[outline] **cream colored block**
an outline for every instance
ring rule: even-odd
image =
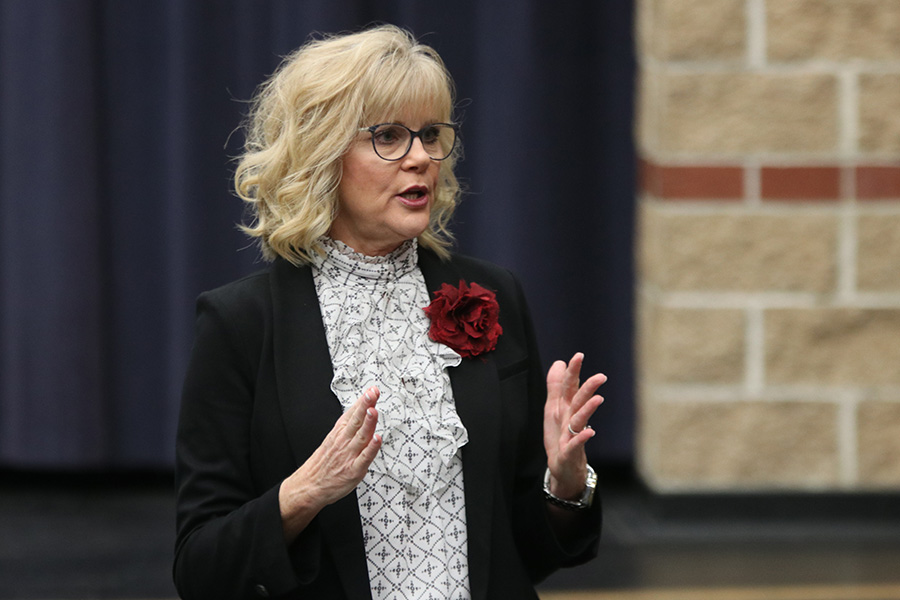
[[[650,201],[643,201],[638,204],[636,231],[636,264],[637,276],[641,282],[662,286],[667,268],[664,262],[666,257],[661,253],[668,245],[667,220],[659,208],[659,203]]]
[[[640,62],[653,56],[654,14],[655,4],[656,0],[636,0],[634,10],[636,51]]]
[[[858,221],[858,243],[857,260],[858,288],[862,291],[900,292],[900,215],[870,215],[860,217]]]
[[[664,82],[664,95],[661,122],[661,146],[665,151],[678,152],[705,153],[718,158],[725,154],[736,155],[755,152],[793,153],[835,151],[838,141],[837,83],[834,75],[817,73],[784,74],[780,73],[684,73],[667,75]]]
[[[871,401],[861,403],[858,409],[858,430],[857,435],[858,441],[859,483],[864,486],[879,487],[888,486],[900,489],[900,402],[881,402]]]
[[[811,308],[770,310],[764,314],[765,342],[765,370],[768,383],[779,384],[852,385],[868,386],[900,383],[900,309],[847,309]]]
[[[839,466],[835,404],[813,402],[761,402],[661,402],[645,406],[644,417],[649,421],[643,441],[649,460],[644,461],[647,479],[660,491],[679,489],[749,489],[786,488],[805,489],[837,485]]]
[[[682,291],[792,291],[823,292],[833,288],[835,281],[835,264],[838,222],[832,215],[794,213],[785,215],[722,214],[718,215],[663,212],[655,203],[645,203],[640,224],[640,270],[644,280],[665,290]]]
[[[659,128],[659,73],[645,66],[638,73],[636,96],[635,138],[641,155],[653,155],[658,148]]]
[[[864,152],[900,154],[900,73],[888,74],[864,74],[859,77],[859,149]],[[900,48],[896,55],[898,69],[900,67]]]
[[[742,60],[745,54],[746,40],[745,0],[655,0],[653,47],[655,56],[660,60],[679,61],[706,60]]]
[[[743,378],[745,321],[743,312],[738,310],[716,310],[655,307],[652,313],[647,343],[643,346],[648,354],[648,361],[646,376],[650,381],[672,383],[739,383]]]
[[[897,61],[900,56],[900,3],[896,0],[779,0],[766,2],[768,54],[771,61],[788,61],[822,59],[841,61],[856,59],[887,61]]]

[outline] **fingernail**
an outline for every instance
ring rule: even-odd
[[[374,417],[374,412],[372,408],[368,408],[366,411],[367,416],[371,418],[372,417]]]

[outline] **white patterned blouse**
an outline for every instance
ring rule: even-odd
[[[453,350],[428,338],[429,321],[422,309],[430,302],[424,278],[417,264],[417,241],[410,240],[385,257],[370,257],[357,253],[341,242],[323,238],[326,253],[313,263],[313,273],[334,371],[331,387],[345,410],[371,385],[380,389],[377,432],[383,436],[383,446],[356,490],[373,600],[469,600],[466,517],[460,448],[468,442],[468,434],[457,413],[447,369],[459,365],[462,358]]]

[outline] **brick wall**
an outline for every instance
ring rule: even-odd
[[[639,469],[649,485],[658,491],[709,490],[831,490],[900,489],[900,0],[638,0],[639,105],[637,136],[641,165],[638,273]]]

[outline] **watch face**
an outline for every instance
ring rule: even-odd
[[[585,507],[591,507],[597,481],[597,476],[595,471],[588,464],[588,472],[586,480],[586,487],[581,499],[581,504]]]

